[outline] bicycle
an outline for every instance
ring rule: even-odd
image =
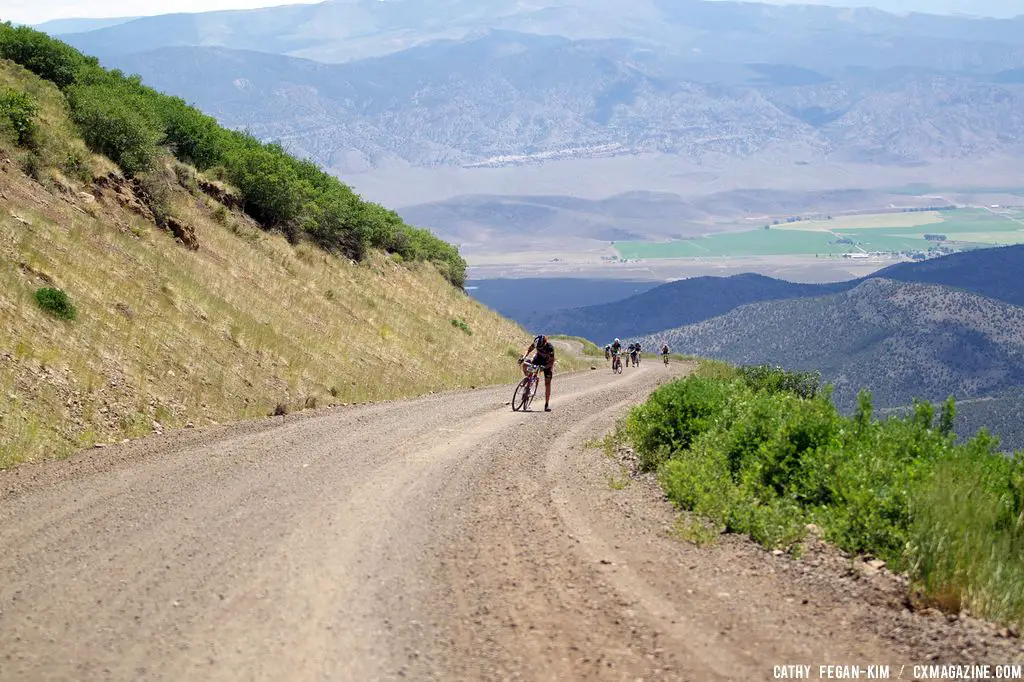
[[[663,360],[665,365],[668,366],[669,364],[669,355],[667,354],[663,354]]]
[[[621,374],[623,370],[621,356],[622,355],[613,353],[612,360],[612,369],[614,374]]]
[[[514,391],[512,405],[513,411],[528,411],[537,393],[539,382],[538,374],[542,367],[527,361],[522,364],[526,368],[527,375],[519,382]]]

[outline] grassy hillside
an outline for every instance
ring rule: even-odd
[[[795,369],[818,370],[835,386],[835,399],[846,410],[855,404],[857,392],[863,387],[872,391],[879,406],[909,405],[913,399],[942,400],[953,394],[958,400],[981,398],[1024,387],[1024,308],[948,287],[871,279],[848,292],[830,296],[747,305],[715,319],[653,335],[643,341],[651,347],[666,339],[675,350],[747,364],[772,363]],[[991,401],[984,424],[998,428],[1010,447],[1024,447],[1024,433],[997,409],[1007,401]],[[970,410],[973,425],[979,425],[978,407]]]
[[[747,274],[728,277],[698,277],[665,284],[628,298],[610,303],[552,312],[525,314],[517,319],[529,328],[582,336],[598,340],[647,334],[704,321],[727,313],[741,306],[764,301],[817,297],[848,291],[870,279],[881,278],[899,281],[949,286],[1020,306],[1024,304],[1024,245],[971,251],[926,261],[896,264],[862,279],[826,284],[798,284],[754,274]]]
[[[309,161],[290,156],[279,144],[266,142],[247,133],[227,129],[182,100],[153,90],[136,77],[102,68],[96,60],[39,31],[0,23],[0,56],[22,66],[58,87],[63,93],[71,119],[89,148],[117,163],[126,176],[145,180],[168,154],[237,187],[240,206],[266,229],[283,232],[292,242],[309,241],[329,252],[361,261],[370,248],[381,249],[407,260],[432,262],[455,286],[464,286],[466,264],[456,248],[427,231],[406,224],[396,212],[364,200],[348,186]],[[19,144],[39,156],[29,120],[36,104],[15,93],[4,105]],[[170,216],[149,187],[149,206],[162,226]],[[78,173],[83,169],[82,157],[58,157],[55,162]]]
[[[187,424],[201,425],[307,407],[362,402],[516,379],[515,359],[528,339],[520,328],[467,297],[430,262],[413,262],[372,249],[360,263],[333,255],[302,238],[291,244],[282,232],[266,230],[246,213],[239,192],[162,154],[148,174],[129,180],[109,159],[91,153],[77,136],[64,95],[54,86],[9,61],[0,62],[0,327],[0,468]],[[7,103],[26,93],[33,104],[31,141],[19,140]],[[36,300],[39,289],[60,289],[74,307],[74,319],[61,319]]]

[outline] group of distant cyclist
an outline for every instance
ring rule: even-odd
[[[622,369],[622,359],[625,358],[625,367],[631,366],[639,367],[642,360],[643,352],[642,344],[638,342],[631,343],[624,348],[620,339],[616,338],[613,342],[605,346],[604,351],[606,360],[610,362],[613,372],[617,373],[621,373]],[[660,351],[666,365],[668,364],[670,349],[667,343],[662,345]]]
[[[519,358],[519,364],[526,380],[533,376],[535,380],[537,374],[543,373],[545,388],[545,411],[550,412],[551,389],[555,359],[555,348],[546,335],[541,334],[534,337],[531,343]],[[632,342],[624,349],[620,340],[616,338],[612,343],[606,345],[604,349],[606,360],[611,362],[613,372],[622,373],[622,358],[626,357],[626,366],[639,367],[642,359],[643,348],[640,342]],[[670,349],[666,342],[660,349],[665,365],[669,362]]]

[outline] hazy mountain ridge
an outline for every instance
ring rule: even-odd
[[[798,284],[753,274],[725,277],[703,277],[681,280],[656,287],[636,296],[605,304],[560,311],[521,316],[517,320],[532,329],[581,336],[603,343],[614,337],[655,334],[663,330],[699,323],[725,314],[739,307],[760,302],[825,296],[849,291],[866,281],[878,278],[902,282],[944,286],[969,292],[1015,306],[1024,306],[1024,245],[966,252],[922,262],[910,262],[893,265],[863,279],[826,284]]]
[[[887,164],[911,164],[1005,152],[1024,144],[1024,82],[1005,76],[1024,63],[1024,48],[1018,47],[989,74],[971,75],[908,68],[877,71],[843,68],[832,74],[786,64],[696,63],[625,40],[572,41],[556,37],[494,32],[472,40],[419,47],[386,57],[335,66],[267,54],[212,48],[172,48],[107,58],[108,63],[197,104],[229,126],[246,128],[262,138],[280,139],[293,149],[341,171],[357,171],[395,158],[416,165],[513,165],[557,157],[585,157],[613,154],[668,153],[698,160],[708,155],[744,158],[758,153],[792,156],[811,162],[828,158]]]
[[[729,55],[731,61],[780,61],[779,54],[805,54],[804,64],[820,65],[830,61],[820,56],[852,55],[844,41],[847,35],[881,50],[861,50],[856,59],[871,60],[876,53],[897,53],[919,65],[932,66],[964,55],[936,50],[925,60],[916,38],[1020,44],[1018,19],[975,19],[917,14],[897,15],[875,9],[684,0],[549,0],[535,5],[506,0],[482,3],[465,0],[343,0],[311,5],[295,5],[244,11],[229,11],[149,17],[70,36],[79,48],[106,56],[162,47],[187,45],[253,49],[329,61],[345,61],[395,52],[440,39],[461,39],[491,28],[573,38],[631,38]],[[821,44],[821,33],[830,32],[826,46]],[[816,40],[806,40],[806,34],[816,34]],[[901,44],[891,44],[895,35]]]

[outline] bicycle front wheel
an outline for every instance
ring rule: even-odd
[[[538,391],[539,381],[535,376],[530,382],[527,391],[528,396],[525,409],[528,410],[530,409]]]
[[[536,382],[529,377],[522,379],[515,389],[512,404],[513,411],[526,411],[532,402],[536,389]]]

